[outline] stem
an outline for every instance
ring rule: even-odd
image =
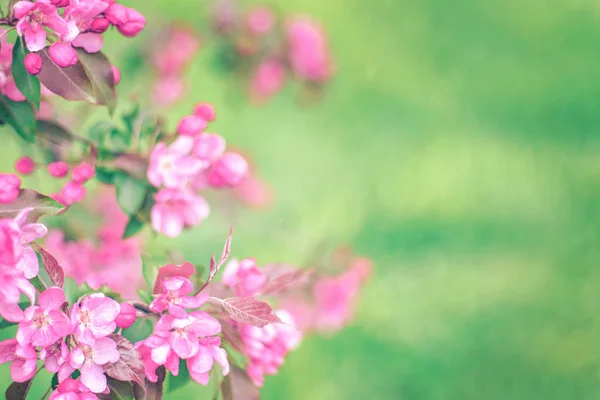
[[[43,395],[40,400],[44,400],[48,395],[51,391],[52,389],[52,385],[50,385],[50,386],[47,390]]]

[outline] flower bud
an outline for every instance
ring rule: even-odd
[[[68,7],[70,4],[70,0],[50,0],[50,3],[57,7]]]
[[[95,174],[95,170],[93,166],[86,162],[84,162],[73,168],[72,174],[72,178],[73,182],[78,183],[84,183],[91,179]]]
[[[248,172],[248,165],[245,159],[240,155],[236,153],[225,153],[213,166],[213,168],[208,178],[208,181],[211,186],[215,187],[236,186],[241,182]]]
[[[60,196],[64,205],[70,205],[81,201],[85,197],[86,191],[82,184],[74,182],[69,182],[61,189]]]
[[[127,22],[128,18],[128,11],[127,7],[116,3],[112,3],[106,11],[106,17],[112,25],[118,26]]]
[[[205,103],[198,103],[194,108],[194,115],[196,115],[210,122],[210,121],[214,121],[216,118],[216,113],[213,106],[211,104]]]
[[[136,310],[131,304],[127,303],[120,303],[120,312],[116,318],[115,321],[118,327],[123,329],[128,328],[132,326],[136,320]]]
[[[27,156],[23,156],[16,161],[15,165],[15,169],[19,174],[24,175],[29,175],[33,172],[35,168],[35,164],[33,160],[29,157]]]
[[[265,7],[257,7],[250,12],[247,17],[246,23],[248,28],[251,32],[255,34],[260,35],[267,33],[271,30],[274,24],[275,20],[273,13],[269,8]]]
[[[10,203],[17,199],[20,190],[21,180],[17,175],[4,173],[0,175],[0,203]]]
[[[57,178],[61,178],[65,177],[68,173],[69,169],[69,167],[65,162],[61,161],[57,161],[52,163],[48,165],[48,171],[50,175],[55,177]]]
[[[127,20],[124,24],[117,25],[117,28],[122,35],[126,37],[135,37],[145,28],[146,20],[144,16],[136,10],[131,8],[127,8]]]
[[[177,130],[178,133],[182,135],[195,135],[200,133],[207,127],[208,123],[205,119],[196,115],[188,115],[180,120]]]
[[[110,23],[108,19],[104,18],[97,18],[92,21],[92,22],[90,30],[95,33],[103,33],[107,30],[110,25]]]
[[[30,53],[25,56],[24,60],[24,64],[27,71],[29,73],[32,75],[38,75],[40,72],[42,67],[43,61],[41,57],[36,53]]]
[[[62,68],[66,68],[75,65],[78,61],[78,57],[77,52],[73,48],[70,43],[62,42],[56,42],[49,47],[49,53],[50,57],[58,66]]]
[[[200,159],[211,162],[216,160],[223,155],[226,147],[225,139],[221,136],[216,134],[202,133],[194,138],[193,154]]]
[[[120,71],[119,70],[116,66],[112,65],[112,69],[114,80],[114,82],[115,86],[119,84],[121,79]]]

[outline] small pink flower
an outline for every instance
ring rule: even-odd
[[[112,70],[114,79],[115,86],[119,84],[121,80],[121,77],[120,70],[114,65],[111,66]]]
[[[41,57],[36,53],[30,53],[25,56],[24,60],[24,64],[26,69],[30,74],[34,75],[38,75],[40,72],[42,68],[43,61]]]
[[[210,207],[204,198],[187,190],[165,188],[160,190],[155,197],[156,202],[152,208],[151,213],[151,219],[152,225],[155,231],[160,232],[169,237],[177,237],[182,231],[184,227],[189,227],[197,225],[205,219],[210,214]]]
[[[250,31],[255,34],[260,35],[267,33],[271,30],[275,22],[275,17],[273,13],[269,8],[265,7],[257,7],[250,11],[247,17],[247,26]]]
[[[204,119],[205,120],[210,122],[215,120],[216,118],[216,113],[213,106],[211,104],[205,103],[198,103],[194,108],[194,115],[196,115]]]
[[[103,36],[101,34],[90,32],[84,32],[86,33],[81,33],[70,43],[75,47],[83,48],[86,52],[90,53],[94,53],[98,52],[102,49],[104,42]],[[76,64],[77,59],[75,59],[72,65]]]
[[[271,97],[281,89],[285,83],[286,75],[285,67],[280,61],[273,59],[267,59],[258,65],[251,82],[250,93],[259,99],[265,99]]]
[[[70,319],[60,310],[62,305],[66,302],[65,296],[62,289],[56,287],[52,287],[41,293],[38,299],[39,306],[30,306],[25,311],[25,319],[19,323],[19,325],[16,337],[20,345],[24,346],[28,345],[45,347],[49,346],[58,340],[70,334],[73,331]]]
[[[188,136],[180,136],[169,146],[161,142],[156,145],[150,157],[150,165],[147,174],[149,180],[154,186],[159,187],[163,185],[168,188],[183,188],[187,180],[201,170],[207,167],[206,163],[195,159],[190,156],[194,142],[193,138]]]
[[[84,298],[81,304],[74,304],[71,310],[71,320],[75,328],[75,337],[82,343],[92,345],[100,338],[106,337],[114,332],[116,328],[115,320],[120,312],[120,306],[116,301],[107,297],[101,293],[95,293]]]
[[[81,201],[86,196],[86,190],[81,183],[73,182],[67,182],[61,190],[60,195],[62,200],[61,203],[68,206]]]
[[[154,335],[151,335],[146,339],[136,343],[135,347],[142,358],[144,365],[146,378],[153,382],[157,382],[158,378],[156,374],[156,368],[160,365],[164,365],[167,370],[171,372],[175,376],[177,376],[179,371],[179,357],[172,350],[165,338]]]
[[[194,137],[194,143],[193,154],[200,159],[206,161],[213,162],[223,155],[226,147],[226,141],[222,136],[215,134],[203,133]]]
[[[23,272],[15,268],[8,268],[4,267],[0,269],[0,316],[11,322],[19,322],[23,320],[25,316],[23,311],[18,304],[21,298],[21,294],[27,295],[32,305],[35,300],[35,289],[31,283],[23,276]]]
[[[34,377],[36,372],[37,362],[37,355],[35,349],[30,346],[19,346],[16,339],[11,339],[0,342],[0,365],[11,361],[10,370],[10,375],[12,380],[16,382],[25,382]]]
[[[229,372],[229,364],[226,351],[220,347],[221,343],[220,338],[216,337],[211,337],[207,338],[199,339],[199,348],[197,353],[186,361],[189,372],[192,379],[202,385],[207,385],[209,380],[209,374],[215,360],[220,366],[221,364],[223,376],[227,375]]]
[[[208,121],[200,116],[196,115],[188,115],[181,119],[177,128],[177,132],[182,135],[195,135],[201,133],[208,125]]]
[[[88,388],[79,380],[75,380],[71,378],[67,378],[58,385],[55,390],[49,397],[49,400],[95,400],[99,398],[96,395],[90,392]]]
[[[82,163],[73,168],[72,174],[72,178],[73,182],[81,184],[86,182],[95,176],[95,168],[87,162],[82,162]]]
[[[174,305],[184,308],[198,308],[206,302],[208,298],[207,293],[202,293],[196,296],[186,296],[194,291],[192,282],[187,278],[180,276],[174,276],[164,279],[162,282],[160,295],[154,299],[150,305],[150,309],[156,313],[160,313]]]
[[[25,223],[28,215],[34,209],[30,208],[25,208],[14,219],[15,223],[19,226],[19,235],[21,247],[21,252],[22,256],[16,265],[17,269],[23,271],[25,278],[30,279],[36,276],[39,271],[39,267],[36,253],[29,244],[35,240],[44,237],[47,233],[47,229],[42,223]]]
[[[228,262],[224,272],[222,280],[225,285],[234,289],[236,296],[243,297],[255,296],[264,286],[266,282],[266,274],[257,268],[256,260],[252,258],[247,258],[238,262],[238,261],[234,259]]]
[[[127,21],[128,17],[127,8],[120,4],[116,3],[112,3],[109,7],[106,12],[106,17],[110,23],[116,26],[123,24]]]
[[[56,32],[59,37],[68,36],[68,25],[58,13],[56,6],[43,1],[32,2],[28,1],[19,1],[14,6],[14,17],[19,20],[16,26],[17,31],[19,35],[24,37],[28,49],[32,52],[36,52],[46,47],[46,32],[44,28],[47,27]]]
[[[48,171],[50,175],[58,178],[62,178],[64,177],[68,174],[69,170],[69,165],[62,161],[56,161],[58,162],[53,162],[48,165]]]
[[[135,323],[136,319],[136,310],[134,306],[128,303],[120,303],[120,311],[115,321],[115,322],[118,327],[123,329],[131,327]]]
[[[20,260],[22,258],[23,250],[21,243],[19,224],[13,219],[0,219],[0,265],[8,265],[15,266]]]
[[[178,77],[168,76],[161,76],[158,80],[154,86],[153,93],[153,100],[157,103],[161,105],[168,105],[173,103],[183,95],[185,89],[184,85],[186,84]]]
[[[315,22],[305,18],[294,18],[289,23],[287,29],[290,62],[293,70],[296,75],[309,81],[314,81],[318,82],[326,80],[331,74],[331,63],[329,51],[326,38],[324,32]]]
[[[128,37],[133,37],[139,34],[144,29],[146,22],[145,17],[136,10],[134,9],[125,7],[119,4],[113,3],[107,10],[106,16],[110,23],[117,27],[117,28],[122,35]]]
[[[64,42],[56,42],[50,46],[49,51],[50,58],[56,63],[59,67],[64,68],[70,67],[78,63],[78,55],[77,53],[70,43]]]
[[[24,175],[30,175],[35,169],[35,163],[31,158],[27,156],[23,156],[16,161],[15,165],[15,169],[19,174]],[[34,53],[29,53],[32,54]]]
[[[65,342],[61,340],[56,342],[49,346],[40,350],[40,359],[44,361],[44,367],[50,372],[59,374],[59,381],[63,381],[68,376],[72,373],[71,367],[66,364],[69,358],[69,349]]]
[[[72,351],[69,358],[70,366],[75,369],[79,369],[81,373],[81,381],[91,392],[98,393],[104,392],[107,387],[107,380],[104,371],[104,364],[117,362],[120,358],[115,341],[107,337],[96,338],[94,345],[81,344]]]
[[[209,184],[214,187],[219,187],[234,186],[240,183],[246,175],[248,171],[248,163],[242,156],[236,153],[227,152],[212,166],[211,172],[208,177]]]
[[[0,176],[0,203],[10,203],[14,201],[18,198],[21,184],[21,180],[18,176],[13,174],[1,173]]]

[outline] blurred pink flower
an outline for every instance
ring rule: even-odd
[[[150,165],[147,174],[149,180],[154,186],[159,187],[163,185],[168,188],[183,188],[187,180],[202,169],[206,167],[205,163],[190,156],[193,146],[194,141],[192,137],[186,136],[180,136],[169,146],[162,142],[157,144],[152,152],[150,159]]]
[[[223,274],[222,281],[224,285],[231,287],[234,291],[236,296],[243,297],[253,296],[260,292],[266,282],[266,275],[257,267],[256,260],[252,258],[247,258],[240,261],[233,259],[227,264]]]
[[[182,189],[174,189],[166,188],[160,190],[155,197],[156,202],[152,208],[151,213],[151,220],[154,230],[163,234],[169,237],[176,237],[181,233],[184,227],[189,227],[197,225],[205,219],[210,214],[210,207],[203,197],[195,194],[188,190]]]
[[[0,203],[10,203],[17,199],[20,189],[21,183],[21,179],[16,175],[12,174],[2,173],[0,176]]]
[[[289,21],[287,28],[287,32],[290,62],[294,73],[303,79],[310,81],[320,82],[328,79],[331,73],[331,61],[325,33],[317,23],[307,18],[297,17]]]

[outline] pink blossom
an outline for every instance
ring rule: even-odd
[[[201,222],[209,215],[210,211],[209,205],[204,198],[189,191],[184,189],[174,189],[166,188],[160,190],[155,197],[156,202],[152,208],[151,213],[151,220],[153,228],[156,232],[160,232],[169,237],[177,237],[182,231],[184,227],[189,227],[197,225]]]
[[[47,370],[53,373],[58,373],[59,382],[63,380],[72,373],[72,368],[67,363],[70,354],[68,347],[65,342],[61,340],[56,342],[49,346],[40,350],[40,359],[44,361],[44,365]]]
[[[62,200],[61,203],[68,206],[78,202],[82,201],[86,194],[86,190],[81,183],[73,182],[67,182],[61,190],[60,195]]]
[[[106,12],[106,17],[110,23],[116,26],[123,24],[127,21],[128,16],[126,7],[120,4],[116,3],[112,3],[109,7]]]
[[[235,189],[235,193],[242,202],[250,206],[266,208],[273,203],[273,194],[269,185],[253,173],[250,170],[250,172]]]
[[[184,91],[184,84],[179,77],[169,76],[161,76],[156,83],[153,90],[153,98],[156,103],[163,105],[168,105],[174,102],[183,95]]]
[[[109,28],[110,24],[110,22],[105,18],[97,18],[92,21],[91,30],[92,32],[97,33],[103,33]]]
[[[60,8],[67,7],[68,7],[70,3],[70,0],[50,0],[50,3],[56,6],[57,7],[62,7]]]
[[[56,161],[58,162],[53,162],[48,165],[48,171],[50,175],[58,178],[62,178],[66,176],[68,174],[69,168],[68,164],[62,161]]]
[[[226,351],[220,347],[221,341],[219,337],[211,337],[207,338],[199,339],[199,348],[197,353],[186,361],[186,362],[191,378],[198,383],[203,385],[207,385],[209,380],[209,374],[215,360],[221,366],[223,375],[227,375],[229,372],[229,364]]]
[[[170,307],[175,305],[184,308],[197,308],[204,304],[208,299],[208,295],[205,293],[198,294],[197,296],[186,296],[193,292],[194,290],[192,282],[187,278],[180,276],[173,276],[163,280],[161,286],[161,293],[154,299],[150,305],[150,309],[156,313],[161,313]]]
[[[36,53],[30,53],[25,56],[24,60],[24,64],[26,69],[30,74],[34,75],[38,75],[40,72],[42,68],[43,61],[41,57]]]
[[[219,187],[234,186],[240,183],[246,175],[248,171],[248,164],[242,156],[236,153],[228,152],[218,159],[212,167],[208,179],[209,184],[214,187]]]
[[[216,118],[216,113],[213,106],[211,104],[205,103],[198,103],[194,108],[194,114],[204,119],[205,120],[210,122],[215,120]]]
[[[164,365],[167,370],[171,372],[175,376],[177,376],[179,371],[179,357],[172,351],[165,338],[154,335],[150,335],[147,339],[138,342],[134,345],[143,360],[146,378],[153,382],[157,382],[158,378],[156,374],[156,368],[160,365]]]
[[[35,163],[31,158],[27,156],[23,156],[18,159],[15,163],[15,169],[19,174],[24,175],[29,175],[34,171],[35,167]]]
[[[27,295],[32,305],[35,300],[35,289],[28,279],[25,278],[22,271],[18,269],[0,265],[0,315],[5,319],[11,322],[19,322],[24,319],[24,313],[18,304],[22,294]]]
[[[86,182],[95,176],[95,168],[87,162],[83,162],[73,168],[72,174],[72,178],[73,182],[81,184]]]
[[[93,345],[81,344],[72,351],[69,358],[70,366],[75,369],[79,369],[81,373],[81,381],[91,392],[98,393],[104,392],[107,387],[107,380],[104,374],[104,364],[117,362],[120,358],[115,341],[107,337],[102,337],[96,339]]]
[[[135,307],[128,303],[120,303],[120,311],[115,321],[115,322],[118,327],[123,329],[131,327],[135,323],[136,319],[136,311]]]
[[[55,42],[50,46],[49,51],[49,56],[59,67],[64,68],[70,67],[78,63],[78,55],[77,53],[70,43],[64,42]]]
[[[90,392],[88,388],[79,380],[75,380],[71,378],[68,378],[63,381],[57,386],[55,391],[49,396],[49,400],[95,400],[99,398],[96,395]]]
[[[75,328],[75,337],[82,343],[93,345],[100,338],[106,337],[114,332],[116,328],[115,320],[120,312],[120,306],[116,301],[107,297],[102,293],[95,293],[84,298],[82,302],[73,305],[71,312],[71,320]]]
[[[286,73],[284,65],[280,61],[273,59],[268,59],[259,64],[252,79],[250,90],[251,94],[259,99],[265,99],[271,97],[281,89],[285,83]]]
[[[182,135],[196,135],[200,133],[207,127],[208,123],[205,119],[197,115],[190,115],[186,116],[180,120],[177,130],[178,133]]]
[[[289,51],[289,56],[292,68],[297,76],[306,80],[319,82],[328,78],[331,73],[331,63],[328,46],[325,35],[321,28],[313,21],[307,18],[298,17],[291,20],[287,27],[287,31]]]
[[[47,233],[47,229],[42,223],[25,223],[28,215],[34,209],[30,208],[25,208],[15,217],[14,221],[19,227],[19,235],[22,255],[16,265],[17,269],[23,271],[25,278],[30,279],[38,275],[39,269],[38,261],[35,252],[29,244],[35,240],[44,237]]]
[[[95,0],[73,0],[69,6],[65,10],[65,18],[67,22],[76,26],[78,33],[87,31],[91,29],[94,19],[106,11],[109,6],[106,2]]]
[[[14,45],[10,43],[6,43],[6,30],[0,29],[0,33],[4,34],[0,39],[0,92],[9,98],[14,101],[23,101],[26,99],[17,88],[12,75],[12,52]]]
[[[257,268],[256,260],[252,258],[247,258],[238,262],[238,261],[234,259],[228,262],[224,272],[222,280],[225,285],[234,289],[236,296],[243,297],[253,296],[259,293],[266,283],[266,274]]]
[[[206,133],[202,133],[194,138],[193,154],[200,159],[209,162],[213,162],[223,155],[226,147],[226,140],[221,136],[216,134]]]
[[[14,6],[14,16],[19,20],[16,26],[19,36],[24,36],[27,47],[31,52],[36,52],[46,47],[46,32],[44,28],[47,27],[56,32],[59,37],[68,36],[69,31],[67,24],[64,20],[58,13],[56,6],[43,1],[32,2],[28,1],[19,1]]]
[[[248,14],[246,23],[248,28],[252,33],[260,35],[267,33],[271,30],[275,22],[275,17],[273,13],[269,8],[265,7],[256,7]]]
[[[60,310],[62,306],[66,301],[63,291],[57,287],[52,287],[41,293],[38,299],[39,306],[30,306],[25,311],[25,316],[24,320],[20,322],[16,337],[20,345],[24,346],[29,345],[46,347],[71,333],[73,331],[70,319]]]
[[[10,375],[12,380],[16,382],[25,382],[34,377],[36,372],[37,360],[37,355],[35,349],[30,346],[21,346],[18,344],[16,339],[11,339],[0,342],[0,365],[11,361],[10,370]]]
[[[168,35],[168,39],[165,45],[160,47],[154,51],[153,62],[161,77],[175,77],[181,74],[186,65],[194,58],[199,48],[199,44],[194,32],[177,25],[171,31]]]
[[[21,184],[21,180],[18,176],[13,174],[1,173],[0,176],[0,203],[10,203],[16,200],[19,195],[20,188]]]
[[[16,265],[21,260],[23,253],[23,249],[21,244],[20,227],[18,223],[13,219],[0,219],[0,264],[9,265]]]
[[[207,166],[205,163],[190,156],[193,147],[194,141],[192,137],[184,136],[179,137],[169,146],[162,142],[157,144],[152,152],[150,159],[150,165],[147,174],[149,180],[154,186],[159,187],[163,185],[168,188],[183,188],[187,180],[195,174]]]
[[[145,17],[136,10],[134,9],[125,7],[115,3],[110,5],[107,11],[106,16],[110,23],[117,27],[117,28],[122,35],[128,37],[133,37],[139,34],[144,29],[146,22]]]
[[[89,32],[84,32],[86,33],[81,33],[71,42],[73,46],[83,48],[86,52],[90,53],[94,53],[99,52],[102,48],[104,43],[104,39],[102,35],[97,33]],[[75,59],[73,66],[77,61]]]
[[[114,65],[111,66],[112,70],[114,79],[115,86],[119,84],[121,80],[121,77],[120,70]]]

